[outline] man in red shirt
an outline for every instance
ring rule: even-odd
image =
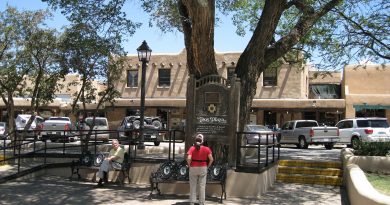
[[[213,162],[212,152],[210,148],[203,145],[203,134],[197,134],[195,138],[195,144],[188,150],[187,155],[187,161],[189,168],[190,193],[190,204],[193,205],[196,201],[196,194],[197,196],[196,189],[199,184],[199,204],[202,205],[205,203],[205,191],[207,176],[207,167],[211,166]]]

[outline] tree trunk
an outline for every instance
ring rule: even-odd
[[[15,120],[14,116],[15,116],[14,100],[13,99],[12,94],[11,96],[9,92],[8,94],[8,101],[6,103],[7,110],[8,116],[8,125],[9,131],[7,132],[11,135],[10,136],[12,143],[16,138]]]
[[[236,70],[237,75],[241,80],[241,85],[239,126],[239,130],[243,130],[244,125],[248,122],[248,112],[251,107],[254,96],[256,92],[257,82],[261,74],[266,68],[264,57],[267,49],[271,42],[278,23],[285,7],[285,0],[268,0],[265,4],[262,15],[251,39],[246,48],[238,60]]]
[[[190,74],[194,74],[196,78],[212,74],[218,74],[216,65],[214,49],[214,37],[215,15],[215,0],[181,0],[178,2],[180,14],[182,15],[182,22],[187,53],[187,64]]]

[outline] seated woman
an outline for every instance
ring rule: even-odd
[[[119,141],[117,139],[113,139],[112,142],[112,148],[109,153],[108,157],[105,158],[100,167],[98,172],[98,176],[100,179],[98,183],[98,186],[103,186],[103,183],[107,183],[108,181],[108,173],[110,170],[117,169],[121,169],[122,164],[124,159],[124,149],[120,147]]]

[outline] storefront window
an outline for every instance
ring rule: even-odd
[[[356,111],[355,116],[358,117],[386,117],[385,112],[385,110],[383,109],[362,109],[364,110]]]

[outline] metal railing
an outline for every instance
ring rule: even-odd
[[[124,131],[112,130],[92,130],[91,132],[83,131],[85,132],[74,131],[69,134],[69,131],[59,131],[61,135],[54,135],[50,136],[51,140],[47,139],[42,139],[39,137],[20,139],[23,133],[9,133],[14,138],[11,140],[5,138],[0,140],[3,144],[0,148],[0,153],[3,157],[0,160],[0,165],[7,164],[13,166],[13,171],[17,174],[26,171],[21,169],[22,164],[25,169],[30,169],[36,166],[42,166],[59,164],[65,165],[76,159],[80,159],[87,146],[90,154],[96,154],[102,151],[101,146],[107,146],[107,142],[98,140],[100,135],[108,135],[110,139],[118,139],[123,146],[128,146],[128,154],[132,162],[145,162],[160,163],[166,161],[175,161],[177,157],[177,153],[178,143],[183,143],[185,134],[183,130],[169,129],[162,129],[160,130],[155,130],[161,143],[168,143],[168,152],[154,154],[145,152],[136,148],[140,141],[139,130],[128,130]],[[243,137],[248,134],[256,134],[261,138],[261,134],[250,132],[236,132],[237,142],[237,167],[236,171],[255,172],[259,172],[278,160],[280,155],[280,147],[276,140],[275,134],[270,137],[267,136],[264,143],[260,140],[255,144],[241,144]],[[256,157],[245,157],[245,153],[249,150],[255,150]],[[180,153],[180,158],[184,158],[184,153]],[[87,142],[82,140],[86,138],[91,140]],[[49,158],[55,158],[58,160],[52,160],[48,161]],[[149,138],[152,143],[154,138]],[[69,139],[75,139],[74,143]],[[149,144],[146,146],[155,146]],[[26,159],[34,159],[32,160],[24,160]],[[244,152],[244,157],[241,156]],[[244,163],[243,159],[247,160]],[[0,178],[3,177],[1,173]],[[34,163],[29,162],[34,161]]]
[[[237,132],[236,135],[237,150],[236,167],[237,167],[236,171],[241,172],[248,172],[259,173],[268,168],[272,164],[276,162],[280,159],[280,145],[277,141],[276,134],[264,134],[256,132]],[[248,137],[254,138],[255,143],[248,143]]]
[[[87,150],[90,154],[95,155],[101,151],[100,146],[107,144],[108,142],[99,140],[99,135],[108,135],[110,140],[113,139],[118,139],[123,146],[128,146],[128,150],[131,161],[143,161],[160,162],[172,159],[175,159],[176,143],[180,143],[184,142],[184,138],[177,140],[178,132],[184,136],[184,132],[180,130],[156,130],[161,136],[161,143],[169,143],[168,148],[168,154],[159,155],[157,159],[153,159],[153,156],[148,157],[148,154],[142,154],[141,156],[137,156],[137,145],[140,141],[139,130],[128,130],[132,134],[128,136],[123,136],[121,132],[116,130],[93,130],[90,132],[85,130],[81,132],[77,131],[72,132],[60,130],[49,130],[52,132],[61,132],[61,134],[50,135],[50,137],[43,139],[38,135],[31,138],[24,138],[21,136],[26,136],[24,132],[11,133],[8,135],[12,137],[11,141],[8,136],[1,140],[3,145],[0,148],[0,153],[3,157],[0,160],[0,165],[7,164],[12,166],[13,174],[18,174],[26,170],[21,169],[22,164],[27,169],[33,169],[34,167],[57,164],[64,164],[63,161],[70,162],[75,159],[80,159],[84,151]],[[47,158],[63,158],[69,160],[62,160],[63,162],[59,162],[59,160],[49,162]],[[28,163],[34,160],[23,160],[25,159],[39,159],[32,163]],[[85,139],[89,139],[87,144]],[[2,178],[4,173],[0,175]]]

